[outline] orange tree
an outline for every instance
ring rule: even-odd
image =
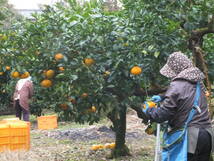
[[[91,124],[100,120],[101,116],[106,116],[112,121],[116,136],[116,146],[112,153],[115,156],[128,155],[129,151],[125,144],[126,122],[126,110],[130,107],[137,111],[138,116],[146,120],[138,104],[143,102],[148,94],[156,94],[165,90],[160,84],[164,86],[166,82],[159,74],[159,70],[165,61],[168,54],[176,50],[181,50],[190,53],[187,49],[186,40],[188,37],[183,33],[183,29],[178,20],[186,16],[194,16],[195,10],[183,14],[181,18],[177,16],[180,11],[184,11],[186,2],[179,2],[167,3],[167,0],[159,2],[124,0],[124,9],[119,11],[110,12],[103,9],[103,5],[97,2],[86,3],[83,7],[72,1],[68,1],[68,6],[57,5],[53,8],[47,7],[41,15],[34,15],[34,21],[26,20],[21,22],[17,22],[10,30],[3,32],[8,37],[1,44],[1,59],[4,66],[11,66],[12,80],[5,87],[11,94],[16,80],[13,72],[17,72],[21,75],[27,72],[31,73],[35,87],[35,94],[32,103],[31,109],[34,114],[41,115],[42,108],[50,108],[59,113],[60,118],[67,120],[72,120],[82,123],[88,122]],[[206,45],[207,50],[210,50],[212,39],[208,38]],[[204,11],[196,6],[198,13]],[[191,18],[187,22],[193,22],[197,19]],[[168,6],[164,10],[163,6]],[[194,4],[190,7],[194,8]]]

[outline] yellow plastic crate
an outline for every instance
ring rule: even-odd
[[[49,115],[47,116],[41,116],[37,118],[38,128],[39,129],[52,129],[57,128],[57,116],[55,115]]]
[[[27,123],[28,127],[28,136],[27,134],[28,138],[28,144],[26,145],[29,145],[28,149],[30,149],[30,130],[31,126],[30,122],[26,121],[23,121],[21,120],[17,117],[13,118],[6,118],[1,121],[0,122],[9,123],[21,122],[22,124],[22,122]]]
[[[7,121],[5,122],[12,121],[19,121],[21,120],[17,117],[13,118],[6,118],[1,121]]]
[[[30,123],[28,122],[23,121],[19,120],[4,120],[0,121],[0,151],[4,151],[5,149],[16,150],[21,149],[25,150],[29,150],[30,148]]]
[[[10,146],[10,132],[9,125],[7,124],[0,124],[0,151],[4,151],[4,150],[9,148]]]
[[[47,116],[43,116],[37,117],[38,130],[39,129],[45,130],[48,129],[52,129],[57,128],[58,124],[57,126],[57,116],[55,115],[49,115]]]
[[[10,124],[11,133],[10,134],[10,149],[13,150],[20,149],[24,149],[29,150],[30,145],[29,144],[29,125],[27,123],[23,122],[18,122]]]

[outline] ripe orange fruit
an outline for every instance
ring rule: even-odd
[[[90,66],[95,63],[94,59],[90,58],[85,58],[84,60],[84,64],[88,66]]]
[[[152,127],[150,126],[148,126],[145,130],[145,132],[149,135],[155,134],[154,133],[154,131]]]
[[[56,53],[58,54],[55,54],[55,60],[58,60],[56,61],[63,59],[64,55],[60,53]]]
[[[151,101],[147,101],[147,105],[148,103],[149,108],[153,108],[157,107],[156,103]],[[143,108],[146,108],[146,105],[144,103]]]
[[[61,71],[64,71],[65,70],[64,67],[59,67],[60,72]]]
[[[28,72],[24,72],[24,73],[20,75],[21,80],[22,79],[26,78],[30,76],[30,73]]]
[[[116,145],[115,143],[106,143],[104,146],[104,148],[109,149],[114,149]]]
[[[4,67],[7,69],[5,70],[10,70],[12,68],[9,66]]]
[[[44,80],[39,84],[43,87],[48,88],[52,86],[52,81],[47,79]]]
[[[98,145],[93,145],[91,148],[91,150],[96,150],[100,149],[100,146]]]
[[[92,112],[96,112],[96,107],[94,106],[92,106],[91,109]]]
[[[104,148],[108,149],[112,148],[111,147],[110,143],[106,143],[104,146]]]
[[[80,96],[83,98],[89,97],[88,96],[88,94],[86,93],[84,93]]]
[[[133,66],[135,67],[132,67],[130,73],[134,75],[138,75],[142,73],[142,71],[141,67],[137,66]]]
[[[116,145],[115,143],[111,143],[110,145],[110,149],[113,149],[117,146]]]
[[[0,72],[0,75],[3,75],[4,73],[5,72]]]
[[[105,148],[104,147],[104,145],[99,144],[101,145],[93,145],[91,148],[91,150],[97,150]]]
[[[51,78],[54,76],[55,72],[56,71],[49,69],[51,70],[49,70],[45,72],[45,76],[50,79]]]
[[[86,111],[88,112],[96,112],[96,108],[97,107],[93,106],[91,108]]]
[[[20,75],[19,72],[15,71],[16,72],[12,72],[11,75],[13,78],[19,78]]]
[[[60,108],[64,110],[67,110],[68,109],[68,105],[66,104],[60,104]]]
[[[99,149],[103,149],[104,147],[104,145],[100,145],[102,144],[98,145]]]

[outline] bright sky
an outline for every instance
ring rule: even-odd
[[[39,4],[52,4],[57,1],[60,1],[58,0],[8,0],[10,4],[12,4],[13,5],[15,9],[37,9],[39,8]]]

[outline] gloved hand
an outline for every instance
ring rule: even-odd
[[[152,100],[151,98],[152,101],[158,103],[156,102],[161,102],[162,100],[162,99],[159,95],[156,95],[152,96]]]

